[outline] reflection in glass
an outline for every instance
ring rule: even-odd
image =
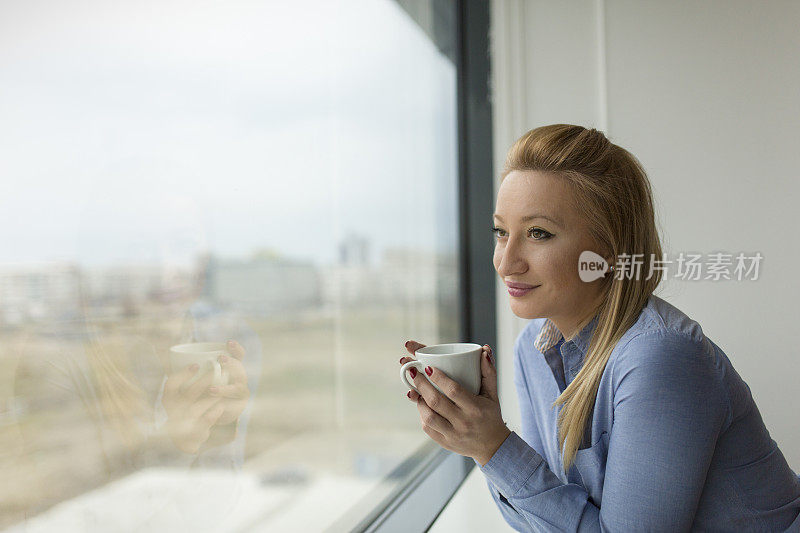
[[[456,191],[456,67],[396,2],[362,1],[323,2],[124,5],[102,2],[49,4],[46,12],[27,1],[7,3],[0,27],[0,58],[1,171],[13,185],[0,198],[0,460],[0,529],[27,531],[177,531],[312,531],[326,528],[385,483],[391,473],[428,441],[397,377],[397,362],[409,337],[428,344],[459,339]],[[233,381],[215,396],[207,387],[181,388],[190,370],[170,367],[169,350],[178,343],[235,341],[226,364]]]

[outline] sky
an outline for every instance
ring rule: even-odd
[[[184,260],[200,249],[228,257],[244,257],[266,247],[293,258],[328,264],[336,257],[336,243],[352,233],[367,237],[376,256],[381,249],[398,246],[452,252],[456,244],[456,69],[392,0],[257,2],[164,1],[144,2],[5,0],[0,11],[0,263],[72,261],[87,265]]]

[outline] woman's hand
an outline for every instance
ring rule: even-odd
[[[482,375],[481,388],[478,395],[474,395],[439,370],[430,366],[425,369],[428,379],[419,374],[413,367],[408,370],[419,393],[412,390],[408,392],[408,398],[416,403],[420,416],[423,431],[442,447],[464,456],[472,457],[482,466],[486,464],[511,432],[503,422],[497,391],[497,376],[489,345],[484,345],[481,357],[481,369]],[[406,344],[406,349],[412,354],[425,345],[409,340]],[[404,357],[399,360],[401,365],[415,358]],[[446,395],[441,394],[431,383],[435,383]]]
[[[198,365],[192,365],[170,375],[166,381],[162,400],[167,416],[166,429],[172,441],[178,449],[186,453],[197,453],[204,444],[221,445],[235,437],[235,427],[223,438],[212,438],[215,428],[236,421],[246,405],[250,392],[247,386],[247,377],[241,362],[244,355],[244,348],[233,340],[227,345],[231,356],[221,355],[218,360],[229,376],[229,385],[218,387],[211,387],[213,373],[210,372],[184,389],[184,384],[198,372]]]

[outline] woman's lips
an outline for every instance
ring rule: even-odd
[[[508,286],[508,291],[511,296],[514,297],[519,297],[523,296],[527,294],[536,288],[540,286],[536,286],[531,288],[525,289],[520,289],[509,287]]]

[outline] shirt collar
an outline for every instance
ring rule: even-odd
[[[557,344],[564,337],[556,326],[550,319],[546,319],[547,320],[534,341],[534,345],[539,352],[543,353]],[[595,315],[591,321],[569,342],[573,343],[580,351],[584,356],[588,348],[589,342],[598,322],[598,315]]]

